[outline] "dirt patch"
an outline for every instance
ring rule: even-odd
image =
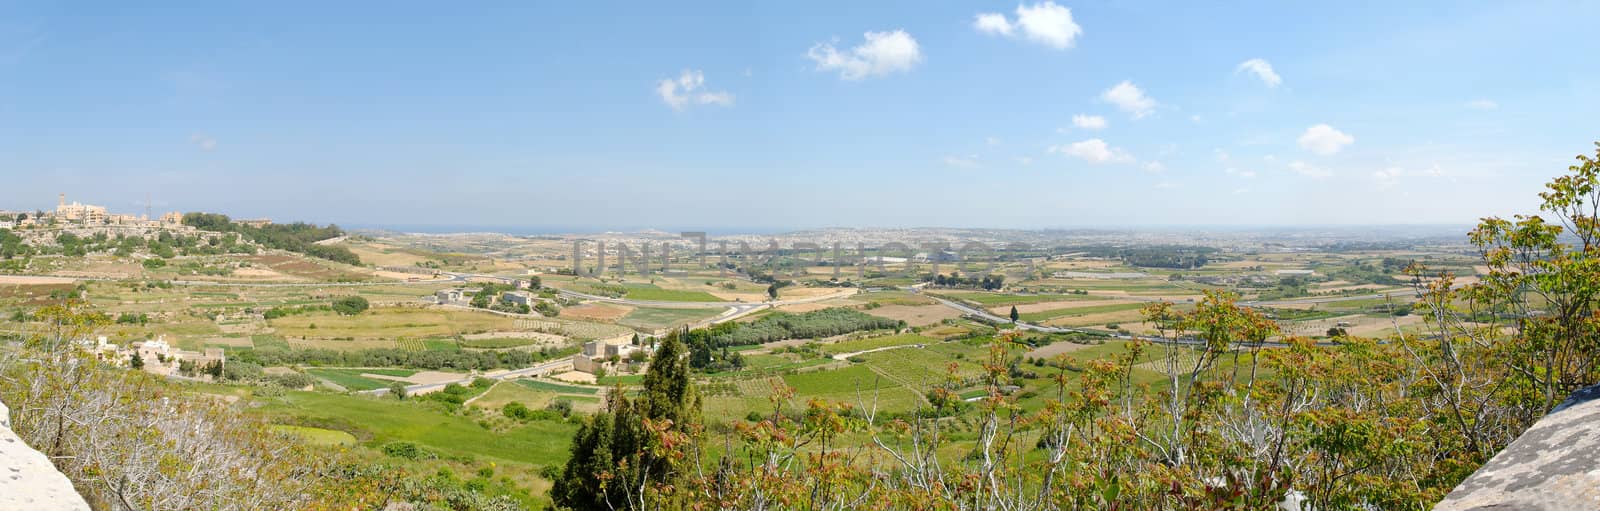
[[[244,347],[246,348],[253,347],[253,341],[247,337],[209,337],[200,341],[203,346],[213,346]]]
[[[540,332],[528,331],[492,331],[480,333],[464,335],[463,339],[470,340],[503,338],[526,339],[534,339],[556,343],[562,342],[566,339],[559,335]]]
[[[259,279],[264,280],[290,278],[286,275],[272,270],[254,267],[237,268],[233,272],[233,276],[246,279]]]
[[[463,379],[466,375],[459,373],[454,373],[435,371],[421,371],[403,379],[414,384],[429,384],[446,383],[456,381]]]
[[[75,283],[77,279],[64,277],[30,276],[0,275],[0,285],[48,285],[71,284]]]
[[[1396,326],[1404,330],[1424,322],[1423,316],[1414,314],[1400,317],[1379,317],[1354,314],[1311,321],[1293,322],[1284,329],[1286,334],[1313,336],[1325,335],[1327,331],[1342,322],[1350,326],[1343,327],[1349,336],[1384,338],[1394,335]]]
[[[791,300],[831,295],[839,294],[840,295],[848,295],[839,288],[817,288],[795,287],[791,287],[780,290],[780,300]]]
[[[767,299],[767,295],[763,293],[756,293],[710,289],[705,291],[723,301],[738,302],[760,302]]]
[[[593,374],[577,371],[569,371],[563,373],[552,375],[551,378],[563,381],[577,383],[585,383],[592,384],[596,382],[596,378]]]
[[[961,312],[955,309],[941,305],[924,305],[920,306],[902,305],[887,305],[866,311],[867,313],[875,316],[904,321],[910,326],[915,327],[939,323],[944,320],[961,317]]]
[[[593,303],[569,307],[562,309],[560,316],[564,318],[610,322],[615,322],[634,310],[634,307],[619,305]]]

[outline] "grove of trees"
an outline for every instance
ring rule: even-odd
[[[280,249],[352,265],[361,265],[359,257],[347,249],[342,247],[315,244],[316,242],[343,236],[345,232],[335,225],[321,226],[300,222],[285,224],[272,224],[256,227],[233,222],[227,215],[195,212],[185,214],[182,220],[183,224],[207,231],[239,234],[247,239],[270,249]]]

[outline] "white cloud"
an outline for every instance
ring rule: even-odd
[[[1243,178],[1253,178],[1257,175],[1256,172],[1249,170],[1243,170],[1231,167],[1224,168],[1224,172],[1229,175],[1237,176]]]
[[[691,105],[707,105],[732,106],[734,102],[734,96],[726,91],[710,91],[702,90],[705,80],[703,73],[698,70],[686,70],[682,71],[679,77],[675,79],[664,79],[658,82],[656,92],[667,105],[676,110],[682,111]]]
[[[1296,160],[1289,163],[1288,167],[1290,170],[1303,176],[1319,179],[1328,177],[1333,174],[1328,171],[1301,161]]]
[[[1377,182],[1378,189],[1382,190],[1390,188],[1396,184],[1400,175],[1403,173],[1402,169],[1398,167],[1392,167],[1375,171],[1371,175]]]
[[[1169,181],[1162,181],[1154,184],[1153,187],[1157,189],[1174,189],[1179,187],[1179,184]]]
[[[1131,82],[1126,80],[1101,93],[1101,98],[1106,101],[1131,114],[1136,119],[1141,118],[1152,112],[1157,103],[1146,95],[1142,90]]]
[[[191,134],[189,141],[205,151],[211,151],[218,145],[215,139],[209,136],[199,133]]]
[[[1130,162],[1134,159],[1124,151],[1119,148],[1110,147],[1106,142],[1097,138],[1072,143],[1065,146],[1052,146],[1049,151],[1073,156],[1088,162],[1097,164]]]
[[[1002,144],[1004,142],[1000,138],[992,136],[988,136],[990,137],[986,137],[985,141],[988,146],[997,146]]]
[[[1195,123],[1199,123],[1203,122],[1203,119],[1201,115],[1197,114],[1193,115],[1191,115],[1190,120]]]
[[[951,155],[945,157],[943,160],[945,164],[952,167],[967,168],[975,168],[979,166],[977,156],[973,155],[974,156],[963,157]]]
[[[1015,9],[1016,21],[1012,22],[1002,13],[983,13],[976,16],[973,27],[982,33],[1012,37],[1020,34],[1030,40],[1060,50],[1072,48],[1076,38],[1082,34],[1082,29],[1074,20],[1070,10],[1051,1],[1029,5],[1020,5]]]
[[[896,30],[892,32],[865,32],[863,44],[841,52],[830,43],[819,43],[808,50],[807,57],[816,63],[816,69],[820,71],[838,71],[844,80],[857,80],[868,77],[883,76],[912,69],[922,58],[919,45],[914,38],[903,30]]]
[[[1033,163],[1033,159],[1030,157],[1023,156],[1015,158],[1015,161],[1021,165],[1025,166],[1029,166]]]
[[[983,13],[977,15],[974,24],[974,28],[982,33],[1006,36],[1011,36],[1014,32],[1014,27],[1008,20],[1004,14],[996,13]]]
[[[1374,180],[1379,190],[1386,190],[1398,184],[1401,178],[1406,176],[1428,178],[1446,178],[1450,176],[1436,163],[1427,168],[1419,170],[1408,170],[1400,166],[1393,166],[1372,172],[1371,176]]]
[[[1478,110],[1493,110],[1499,107],[1498,103],[1492,100],[1480,98],[1470,101],[1464,105],[1468,108]]]
[[[1143,165],[1143,168],[1147,171],[1155,173],[1160,173],[1165,171],[1166,169],[1165,165],[1159,161],[1151,161]]]
[[[1283,83],[1281,77],[1275,72],[1270,63],[1263,59],[1258,58],[1254,58],[1243,62],[1236,67],[1236,72],[1249,72],[1253,74],[1270,88],[1275,88]]]
[[[1072,121],[1074,126],[1081,129],[1098,130],[1106,128],[1108,124],[1106,119],[1102,116],[1094,115],[1084,115],[1080,114],[1073,116]]]
[[[1318,155],[1330,155],[1338,152],[1355,141],[1354,137],[1338,130],[1326,124],[1318,124],[1307,129],[1298,139],[1299,146]]]

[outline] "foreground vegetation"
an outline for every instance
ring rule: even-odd
[[[781,385],[773,393],[771,411],[715,432],[698,417],[701,397],[685,375],[680,335],[669,335],[635,399],[616,397],[586,424],[572,443],[572,457],[552,494],[557,504],[576,509],[720,508],[1161,509],[1269,508],[1286,501],[1316,509],[1426,509],[1570,393],[1600,380],[1600,324],[1593,314],[1600,278],[1594,267],[1600,240],[1600,162],[1583,156],[1570,174],[1550,183],[1542,207],[1555,218],[1486,219],[1470,236],[1489,270],[1481,282],[1455,287],[1452,276],[1412,265],[1407,272],[1420,299],[1416,312],[1428,318],[1426,335],[1393,337],[1384,342],[1345,336],[1330,344],[1287,335],[1287,348],[1263,348],[1261,342],[1279,336],[1278,324],[1223,293],[1209,292],[1187,313],[1166,302],[1144,308],[1145,319],[1160,333],[1161,342],[1133,341],[1122,355],[1078,365],[1062,357],[1052,362],[1057,390],[1037,408],[1025,407],[1010,389],[1020,370],[1011,349],[1016,333],[995,338],[981,367],[985,393],[975,404],[954,397],[950,387],[936,388],[919,414],[885,418],[873,407],[815,399],[798,408],[787,404],[793,388]],[[964,430],[948,417],[969,405],[979,427]],[[1135,365],[1151,366],[1165,377],[1156,382],[1132,380]]]

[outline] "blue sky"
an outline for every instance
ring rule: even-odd
[[[522,2],[460,6],[399,2],[186,2],[154,7],[121,2],[15,3],[0,1],[0,209],[49,208],[57,193],[131,213],[149,193],[158,208],[364,225],[487,225],[560,227],[787,228],[830,226],[963,226],[1010,227],[1470,223],[1482,215],[1532,211],[1540,186],[1600,140],[1600,42],[1580,26],[1600,14],[1600,2],[1388,2],[1363,4],[1162,2],[967,3],[887,2],[713,4]]]

